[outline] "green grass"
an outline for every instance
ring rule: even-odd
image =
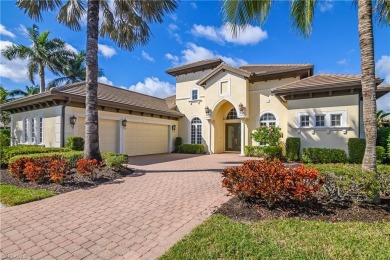
[[[12,206],[26,203],[50,197],[56,194],[54,191],[42,190],[44,189],[37,190],[22,188],[17,187],[12,185],[2,184],[0,184],[0,200],[1,204],[9,206]]]
[[[291,220],[271,220],[248,224],[236,222],[218,214],[211,217],[176,244],[164,255],[159,259],[379,259],[390,259],[390,223],[376,223],[346,222],[334,223],[319,221]]]

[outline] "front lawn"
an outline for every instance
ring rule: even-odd
[[[274,219],[246,224],[234,221],[220,214],[215,214],[205,222],[196,228],[175,245],[159,259],[390,259],[390,222],[376,222],[372,223],[356,222],[341,222],[335,223],[320,221],[312,221],[292,219],[288,220]]]
[[[56,194],[54,191],[50,191],[41,189],[31,189],[21,188],[11,185],[4,184],[0,184],[0,202],[5,205],[12,206],[17,205],[50,197]]]

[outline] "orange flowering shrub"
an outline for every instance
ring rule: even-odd
[[[307,168],[303,165],[295,168],[286,168],[284,164],[278,159],[257,161],[252,160],[246,161],[242,166],[236,167],[229,167],[223,170],[222,174],[223,178],[222,185],[232,194],[238,195],[242,198],[264,199],[270,207],[277,202],[291,200],[304,201],[313,197],[315,193],[321,188],[323,182],[318,171],[314,169]]]
[[[23,172],[26,166],[26,165],[27,162],[31,162],[33,160],[30,158],[21,158],[16,161],[12,163],[9,163],[8,168],[10,173],[13,175],[18,179],[22,181],[24,181],[26,180],[26,176]]]
[[[68,169],[68,164],[66,160],[64,159],[59,159],[54,159],[50,161],[50,181],[57,183],[59,183],[63,181],[66,176],[66,173]]]
[[[100,169],[102,165],[102,163],[100,163],[95,159],[91,160],[85,159],[81,159],[77,161],[77,172],[83,176],[88,177],[91,179],[95,179],[97,174]]]
[[[26,177],[28,181],[29,180],[35,182],[41,182],[45,179],[46,175],[46,172],[43,167],[42,167],[38,165],[34,162],[27,162],[23,171],[23,173]]]

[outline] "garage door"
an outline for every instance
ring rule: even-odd
[[[118,146],[119,140],[119,125],[118,121],[114,120],[106,120],[102,119],[100,120],[99,121],[99,144],[101,152],[119,152]],[[85,118],[80,118],[80,116],[77,120],[78,127],[77,131],[78,135],[84,138],[85,134]]]
[[[139,123],[128,123],[124,132],[124,137],[125,143],[123,152],[131,156],[134,155],[141,155],[163,153],[168,153],[168,126],[166,125],[147,124]]]

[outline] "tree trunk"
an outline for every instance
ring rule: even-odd
[[[362,166],[362,171],[367,171],[376,172],[376,138],[377,134],[376,121],[376,90],[375,75],[374,52],[374,44],[372,22],[372,4],[371,0],[358,0],[358,21],[359,39],[361,55],[361,78],[363,101],[363,118],[366,141],[366,146]]]
[[[40,93],[46,92],[45,91],[45,76],[44,67],[41,63],[39,66],[39,70],[40,84]]]
[[[95,159],[99,161],[102,160],[99,147],[98,118],[97,100],[98,82],[98,37],[99,15],[99,1],[93,0],[88,0],[87,19],[87,32],[86,55],[86,109],[85,132],[85,136],[84,159]]]

